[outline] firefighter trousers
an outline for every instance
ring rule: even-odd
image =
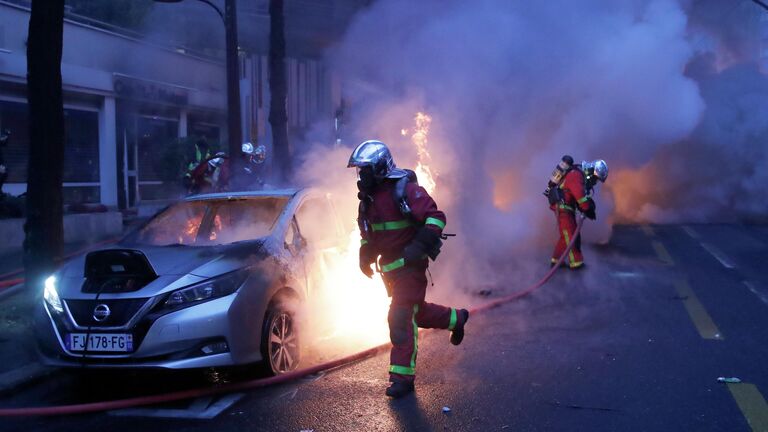
[[[559,238],[554,250],[551,261],[554,265],[565,251],[568,245],[571,241],[576,231],[577,225],[575,214],[574,212],[560,209],[557,213],[557,218],[559,234]],[[564,264],[573,269],[580,267],[584,264],[583,256],[581,250],[581,236],[579,235],[576,240],[574,246],[566,257]]]
[[[418,328],[431,328],[452,330],[458,325],[462,325],[457,309],[424,301],[427,283],[425,268],[404,268],[392,273],[385,273],[384,278],[392,294],[392,300],[388,315],[388,321],[392,346],[390,356],[390,381],[413,381],[415,377],[415,370],[418,351]]]

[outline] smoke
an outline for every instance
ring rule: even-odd
[[[766,118],[768,81],[762,68],[761,39],[768,13],[750,2],[733,2],[697,1],[686,6],[690,17],[689,38],[696,53],[687,66],[685,74],[696,81],[706,106],[700,121],[687,137],[657,149],[652,159],[637,167],[619,172],[610,187],[616,197],[618,218],[623,221],[668,223],[679,222],[719,222],[764,221],[768,206],[759,196],[768,179],[764,169],[768,161],[765,143],[768,124]]]
[[[417,160],[416,148],[399,131],[412,125],[415,112],[424,111],[432,116],[429,150],[437,177],[436,201],[448,214],[448,230],[460,236],[448,241],[439,268],[456,268],[458,272],[440,272],[437,281],[476,287],[498,282],[492,277],[526,267],[508,257],[525,255],[543,263],[556,235],[553,217],[541,193],[549,173],[564,153],[578,160],[606,159],[613,172],[607,184],[623,183],[630,171],[650,166],[667,148],[687,140],[700,123],[707,104],[696,78],[685,73],[691,61],[708,49],[734,44],[724,37],[721,44],[697,42],[688,16],[698,5],[670,0],[602,0],[538,2],[479,0],[473,2],[388,0],[376,2],[356,18],[342,41],[327,57],[344,84],[343,95],[351,108],[347,114],[347,152],[320,152],[316,146],[300,172],[301,180],[355,197],[353,176],[341,174],[351,147],[364,139],[378,138],[390,145],[399,166],[413,167]],[[598,195],[598,223],[588,223],[586,239],[606,242],[615,218],[614,203],[626,205],[619,188],[609,188]],[[311,145],[331,140],[311,136]],[[712,29],[702,17],[699,28]],[[356,208],[352,204],[344,210],[353,216]],[[627,210],[619,215],[634,221]]]

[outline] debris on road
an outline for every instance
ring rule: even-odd
[[[447,406],[443,406],[445,407],[442,407],[442,412],[446,414],[450,413],[451,412],[451,408]]]
[[[723,383],[740,383],[742,382],[739,378],[735,377],[718,377],[717,380],[718,382]]]
[[[560,408],[566,408],[578,410],[596,411],[613,412],[619,411],[618,409],[612,408],[603,407],[587,406],[572,404],[563,404],[558,401],[550,402],[549,401],[549,405]]]

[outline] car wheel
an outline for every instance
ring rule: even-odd
[[[262,352],[267,372],[276,375],[296,370],[301,358],[297,321],[293,313],[280,303],[270,308],[265,318],[262,342]]]

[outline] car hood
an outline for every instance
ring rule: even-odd
[[[103,251],[120,250],[138,251],[146,257],[148,263],[157,276],[155,280],[144,287],[134,292],[109,295],[103,294],[102,297],[138,297],[154,295],[198,282],[251,265],[264,258],[263,248],[266,238],[238,244],[206,247],[168,246],[142,246],[126,244],[118,244],[91,252],[96,253]],[[67,262],[58,273],[62,280],[61,288],[64,292],[60,293],[69,298],[78,298],[93,297],[93,294],[82,293],[81,288],[85,279],[84,271],[87,253]]]

